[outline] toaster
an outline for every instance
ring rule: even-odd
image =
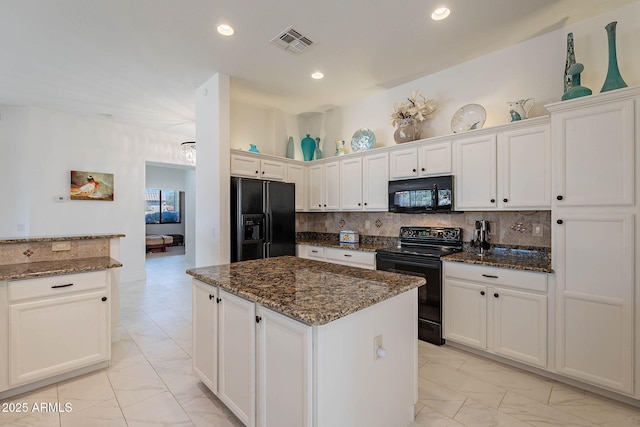
[[[345,231],[340,231],[340,243],[358,243],[359,241],[359,235],[357,231],[347,230],[343,230]]]

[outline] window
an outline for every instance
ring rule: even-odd
[[[180,196],[180,192],[175,190],[145,189],[145,220],[146,224],[181,223]]]

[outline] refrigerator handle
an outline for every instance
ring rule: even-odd
[[[271,200],[270,192],[270,188],[269,181],[263,181],[263,189],[264,201],[263,205],[265,213],[265,241],[264,254],[265,258],[270,257],[270,245],[272,237],[272,216],[270,198]]]

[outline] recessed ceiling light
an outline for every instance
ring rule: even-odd
[[[322,79],[324,76],[325,75],[321,72],[314,72],[311,76],[312,78],[318,80],[318,79]]]
[[[217,31],[222,35],[226,36],[230,36],[234,34],[234,30],[230,25],[224,24],[222,24],[217,26]]]
[[[446,18],[450,15],[450,9],[449,9],[445,7],[442,7],[437,9],[431,14],[431,18],[434,20],[442,20]]]

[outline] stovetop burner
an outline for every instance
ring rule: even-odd
[[[433,227],[401,227],[400,232],[400,246],[380,249],[376,252],[384,254],[405,255],[414,255],[432,258],[438,258],[453,253],[462,251],[462,247],[461,228]]]

